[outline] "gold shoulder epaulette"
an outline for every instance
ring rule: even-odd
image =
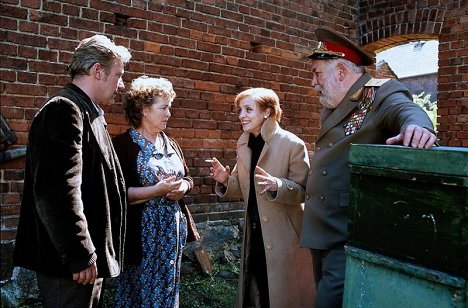
[[[385,83],[391,79],[389,78],[383,79],[371,78],[365,85],[365,87],[379,87],[383,85]]]

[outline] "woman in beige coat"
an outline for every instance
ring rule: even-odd
[[[282,129],[279,125],[282,113],[276,93],[270,89],[252,88],[238,94],[234,103],[239,111],[239,118],[244,132],[239,139],[237,145],[237,163],[231,174],[228,166],[224,166],[214,157],[211,163],[210,174],[217,182],[216,189],[217,195],[229,197],[242,196],[246,207],[241,270],[237,303],[237,307],[312,307],[315,292],[310,251],[299,246],[300,233],[302,225],[304,189],[309,168],[309,160],[304,142],[293,134]]]

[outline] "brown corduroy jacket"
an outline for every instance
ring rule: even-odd
[[[99,277],[116,277],[120,272],[122,263],[125,232],[126,203],[124,178],[104,120],[91,100],[80,88],[73,84],[68,84],[54,96],[50,98],[33,119],[29,134],[23,196],[13,259],[14,265],[26,268],[53,277],[71,278],[73,273],[80,272],[96,261]]]

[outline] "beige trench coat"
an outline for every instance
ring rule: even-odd
[[[262,127],[261,134],[265,144],[259,158],[258,165],[270,174],[281,180],[277,193],[274,198],[270,192],[262,195],[257,194],[257,201],[263,235],[267,266],[270,307],[312,307],[315,294],[315,288],[310,250],[300,247],[299,242],[302,225],[304,205],[304,187],[306,183],[309,167],[309,161],[307,152],[304,142],[293,134],[282,129],[274,119],[268,118]],[[227,189],[223,189],[222,184],[216,187],[217,195],[230,197],[239,196],[244,198],[245,207],[248,199],[250,183],[249,176],[251,161],[251,149],[247,146],[249,134],[245,132],[239,139],[237,145],[237,162],[229,179]],[[245,279],[247,270],[245,261],[249,255],[247,248],[250,240],[249,228],[246,224],[243,241],[241,271],[237,303],[236,307],[242,307],[245,288]],[[246,214],[244,221],[248,224],[248,219]]]

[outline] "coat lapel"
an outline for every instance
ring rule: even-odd
[[[111,161],[112,149],[111,140],[106,128],[107,124],[104,119],[102,109],[93,103],[89,96],[80,88],[73,83],[69,83],[57,95],[63,96],[68,98],[77,104],[85,115],[91,126],[91,130],[95,138],[99,148],[109,169],[113,170],[113,165]]]
[[[257,165],[260,165],[260,163],[265,156],[268,150],[268,144],[273,137],[275,132],[279,127],[277,121],[272,118],[268,118],[264,123],[261,130],[261,135],[265,142],[264,146],[258,160]],[[252,152],[248,146],[249,134],[244,132],[239,139],[237,143],[237,152],[240,159],[250,173],[251,160]]]
[[[351,96],[365,85],[368,80],[372,77],[366,73],[360,77],[350,89],[342,101],[335,110],[325,109],[322,114],[322,118],[324,121],[321,125],[321,127],[317,141],[331,129],[338,125],[341,121],[351,113],[359,102],[357,101],[355,102],[350,100]]]
[[[110,158],[111,152],[111,141],[106,128],[107,125],[102,115],[98,116],[94,119],[90,118],[91,122],[91,127],[99,147],[102,153],[106,163],[111,170],[112,166]]]
[[[262,160],[265,156],[268,151],[268,145],[275,134],[277,129],[279,129],[279,125],[276,120],[272,118],[268,118],[263,125],[261,131],[262,138],[264,139],[265,143],[263,148],[260,154],[257,165],[260,166],[260,164]]]
[[[249,133],[243,133],[239,139],[237,145],[237,151],[239,159],[240,159],[248,171],[249,172],[250,172],[251,158],[251,150],[248,146],[248,143]]]

